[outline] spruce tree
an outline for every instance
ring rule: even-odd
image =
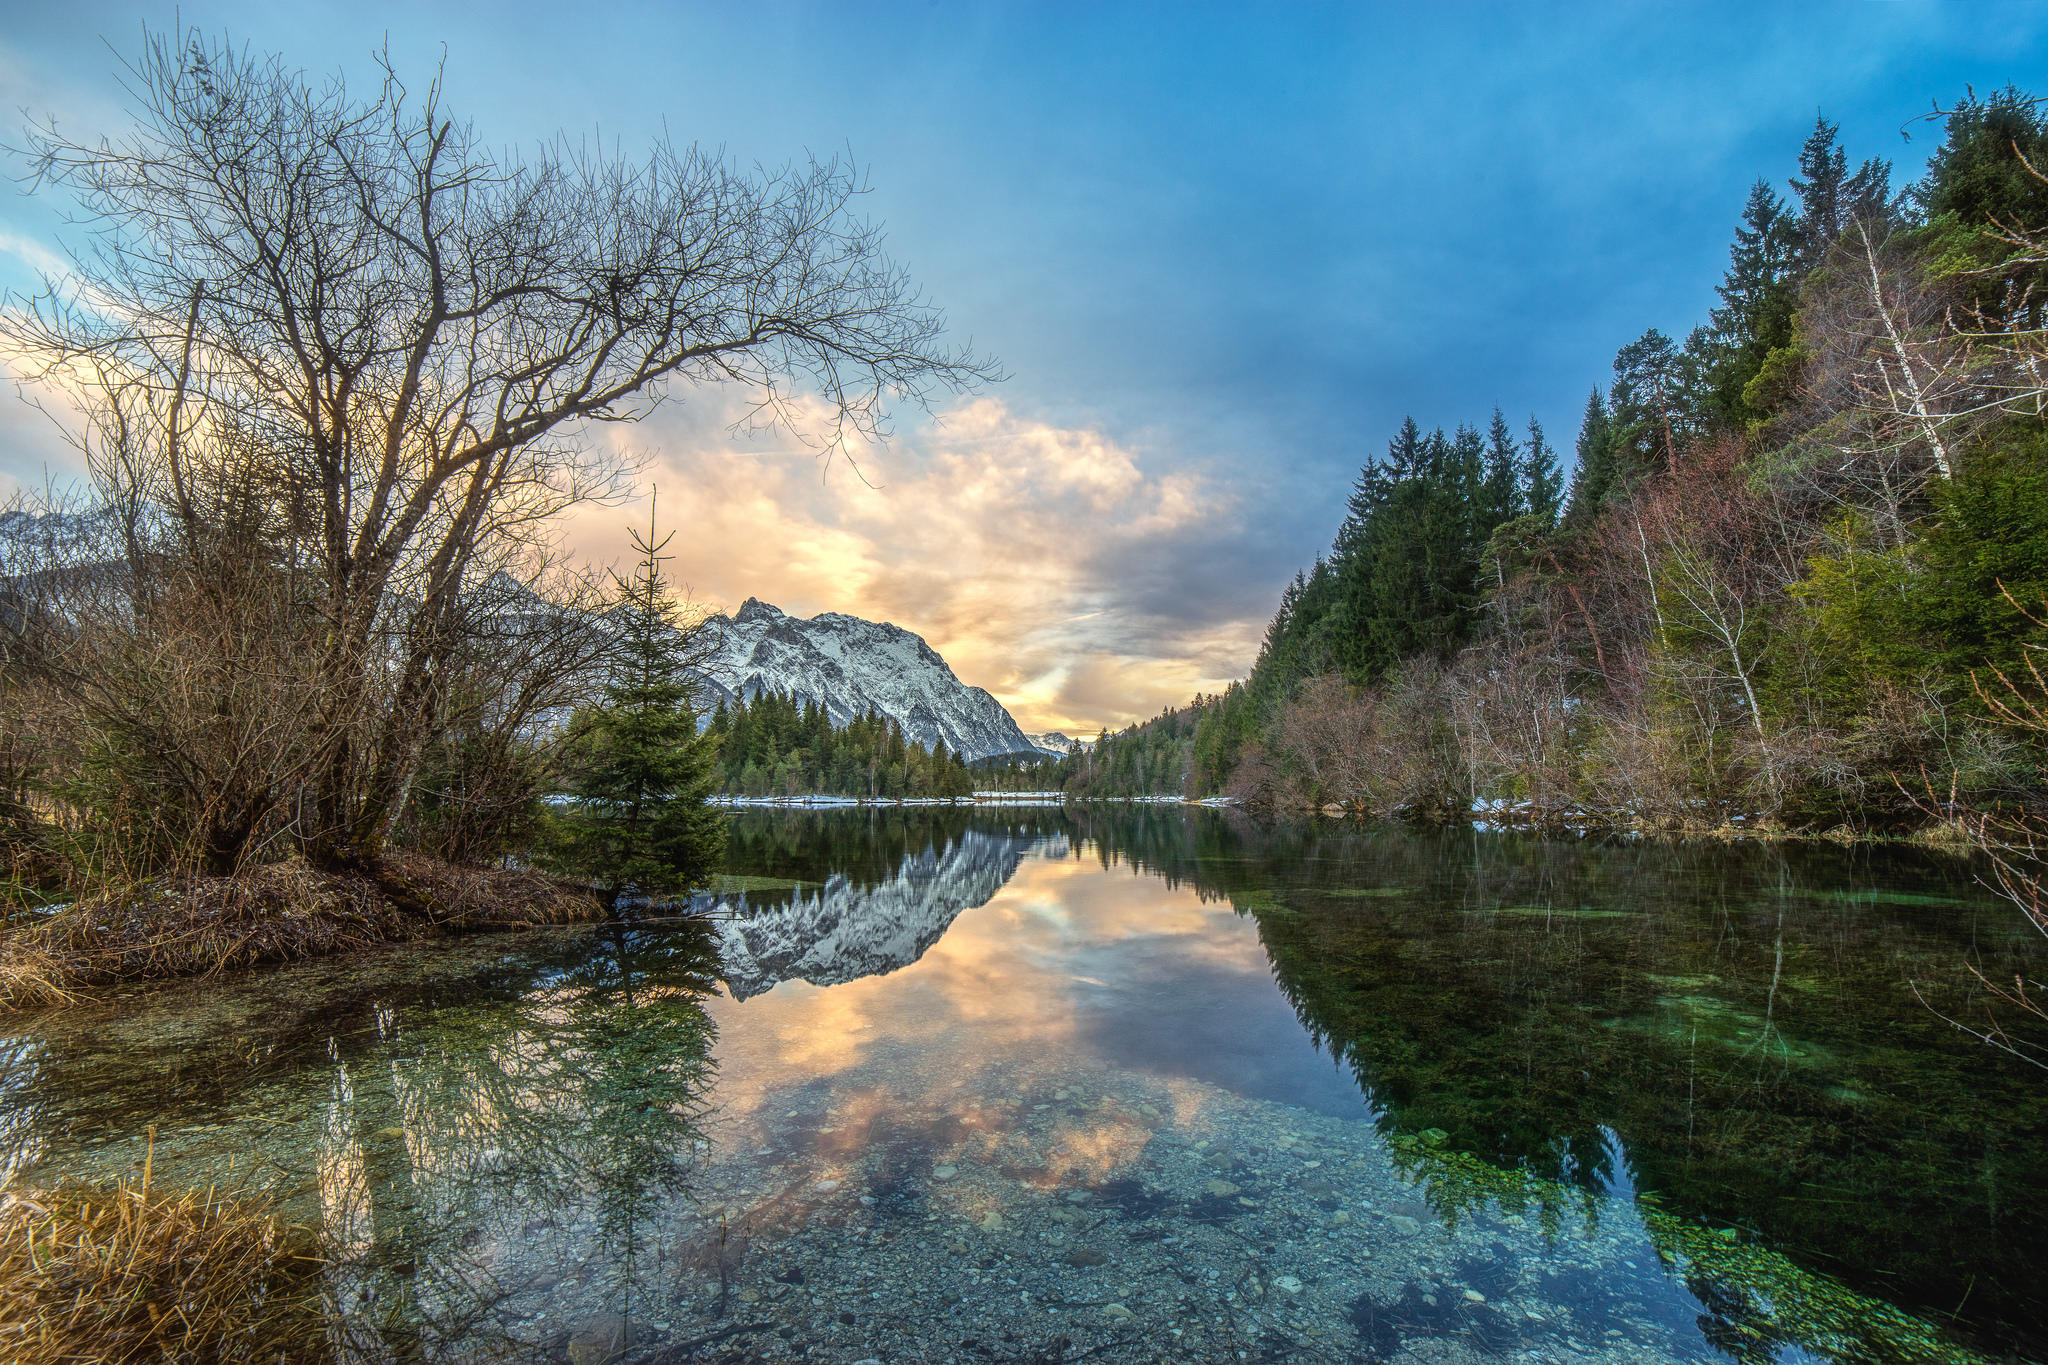
[[[1711,421],[1738,427],[1749,425],[1768,415],[1753,406],[1746,391],[1773,351],[1792,343],[1799,226],[1765,180],[1753,185],[1731,248],[1729,268],[1717,289],[1721,302],[1711,313],[1712,324],[1688,350],[1699,371],[1699,403]]]
[[[1573,524],[1583,524],[1595,514],[1613,487],[1617,473],[1612,424],[1605,402],[1597,388],[1591,392],[1576,445],[1577,458],[1566,519]]]
[[[675,605],[662,580],[659,553],[668,540],[655,541],[633,535],[642,562],[634,578],[619,581],[621,638],[601,705],[577,719],[567,748],[570,790],[577,802],[567,822],[563,867],[604,890],[615,913],[621,896],[660,898],[702,883],[715,869],[724,847],[725,818],[705,801],[719,783],[715,738],[698,730]]]
[[[1798,158],[1800,177],[1789,182],[1801,205],[1797,226],[1796,242],[1801,272],[1815,269],[1848,224],[1848,174],[1846,152],[1835,144],[1839,127],[1818,116],[1815,125],[1803,145]]]
[[[1522,452],[1500,409],[1497,405],[1493,412],[1487,439],[1483,492],[1479,506],[1482,523],[1477,539],[1483,541],[1495,527],[1521,515],[1527,510],[1524,499]]]
[[[1541,529],[1547,532],[1556,526],[1563,503],[1563,479],[1555,451],[1548,445],[1542,427],[1533,414],[1528,421],[1528,438],[1523,457],[1524,499],[1528,512],[1538,520]]]

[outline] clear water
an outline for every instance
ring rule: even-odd
[[[729,871],[705,923],[527,932],[170,987],[12,1023],[0,1043],[0,1163],[26,1181],[134,1170],[154,1136],[158,1180],[258,1180],[336,1240],[337,1353],[352,1359],[967,1361],[1918,1361],[2040,1359],[2048,1339],[2048,1076],[1957,1031],[1986,1024],[1979,982],[2041,972],[2041,943],[1962,866],[1900,853],[1601,842],[1254,821],[1226,812],[1106,807],[1081,810],[752,812],[737,816]]]

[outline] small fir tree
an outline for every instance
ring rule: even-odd
[[[714,870],[724,848],[725,818],[705,802],[718,783],[715,734],[699,734],[685,658],[686,633],[678,629],[676,607],[661,578],[659,553],[669,538],[654,541],[651,527],[648,537],[632,536],[642,559],[636,576],[619,582],[624,636],[601,706],[577,718],[569,750],[570,791],[578,800],[566,828],[564,869],[588,878],[605,892],[615,910],[623,895],[660,898],[702,883]]]

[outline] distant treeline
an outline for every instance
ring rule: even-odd
[[[2027,812],[2043,795],[2039,679],[2028,671],[2048,639],[2048,334],[2040,288],[2048,279],[2048,123],[2037,100],[2010,89],[1945,111],[1925,178],[1899,190],[1881,159],[1852,167],[1832,125],[1820,120],[1800,151],[1788,198],[1761,179],[1749,194],[1712,315],[1679,342],[1653,328],[1622,348],[1587,402],[1569,494],[1560,498],[1558,463],[1536,423],[1425,432],[1412,418],[1359,474],[1331,549],[1288,587],[1248,679],[1102,741],[1069,787],[1080,794],[1223,793],[1278,806],[1342,803],[1380,811],[1462,812],[1477,798],[1516,798],[1536,812],[1691,822],[1741,816],[1805,827],[1910,825],[1955,810]]]
[[[976,778],[964,760],[947,750],[942,740],[930,748],[906,737],[898,721],[871,713],[836,727],[824,707],[771,692],[722,704],[713,711],[705,734],[717,742],[725,794],[750,796],[824,794],[883,798],[968,796],[975,790]]]

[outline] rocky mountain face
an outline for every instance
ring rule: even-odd
[[[1036,747],[992,694],[961,682],[944,659],[919,636],[894,625],[829,612],[807,619],[790,616],[774,606],[750,597],[734,615],[710,620],[721,644],[706,666],[707,695],[699,700],[706,710],[720,699],[774,692],[822,705],[837,725],[865,713],[880,713],[896,719],[908,737],[928,746],[938,741],[968,760],[1031,750]]]
[[[828,986],[892,971],[918,960],[963,911],[985,904],[1012,878],[1026,854],[1041,848],[1051,857],[1066,857],[1069,851],[1064,835],[1009,835],[973,829],[905,858],[892,876],[874,885],[859,885],[836,873],[820,888],[799,890],[784,904],[777,899],[757,908],[744,894],[724,899],[731,916],[720,923],[722,972],[732,996],[744,1000],[791,978]]]

